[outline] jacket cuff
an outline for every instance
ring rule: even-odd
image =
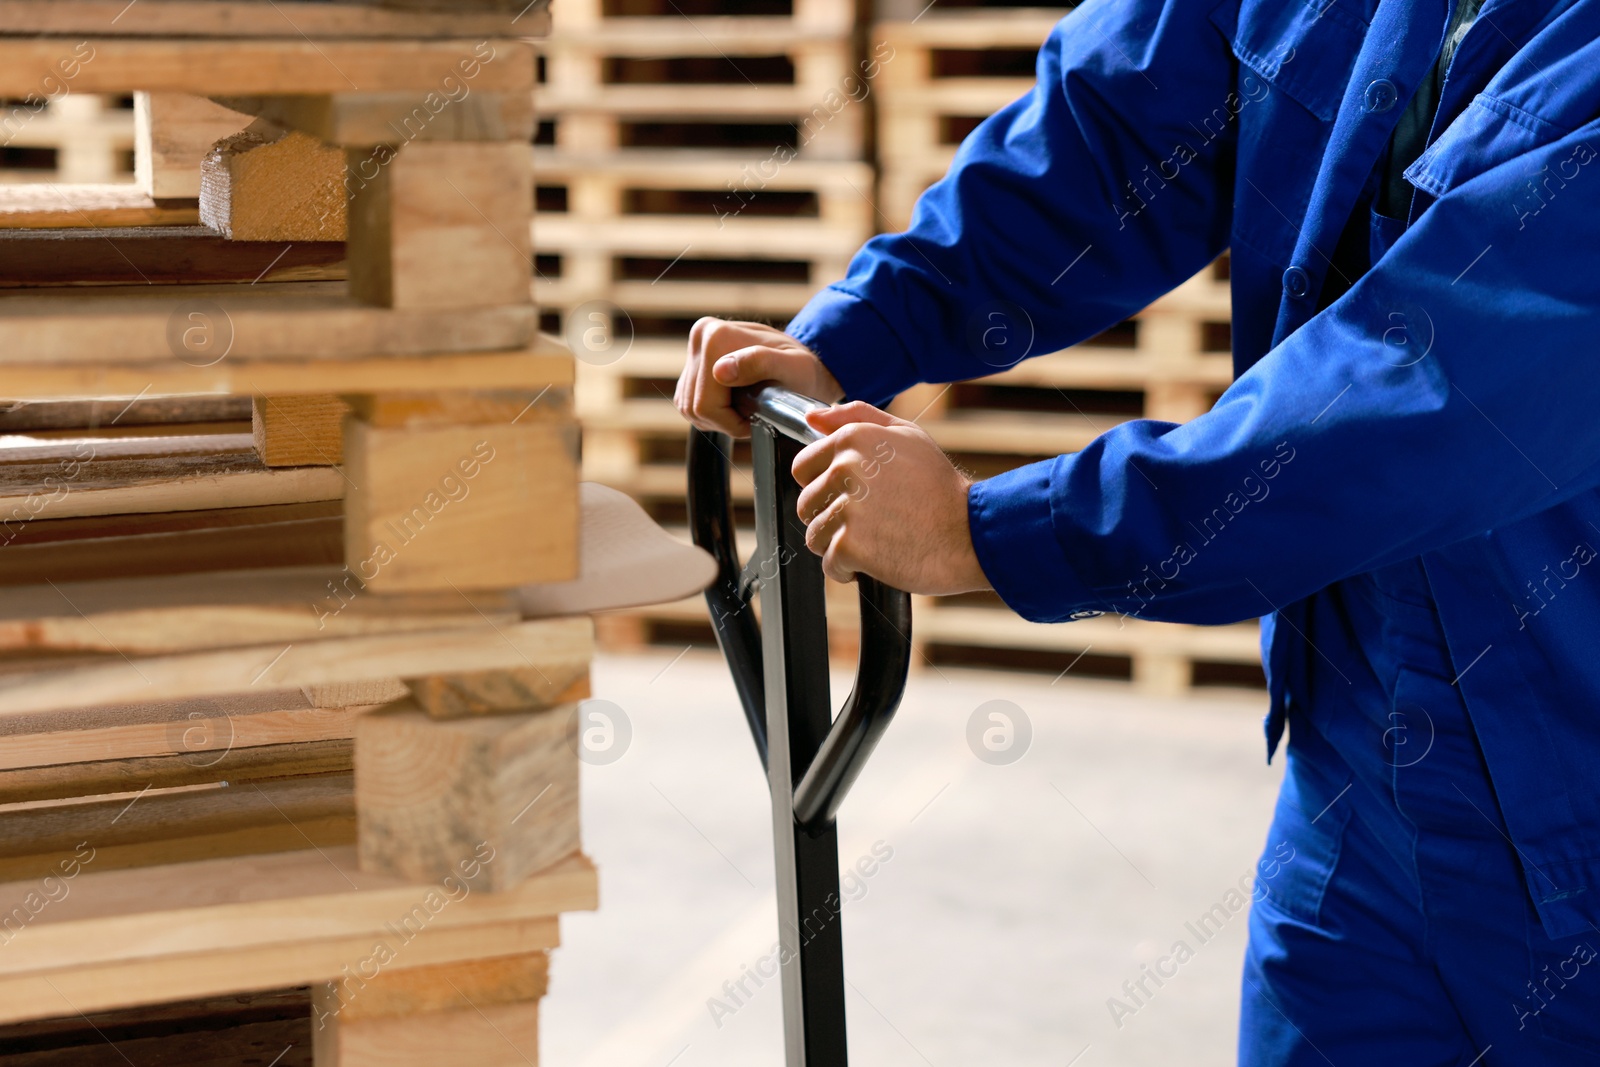
[[[1051,623],[1085,617],[1110,609],[1066,564],[1054,529],[1051,500],[1051,472],[1058,459],[1034,463],[971,485],[968,496],[969,527],[977,559],[991,585],[1010,609],[1029,621]]]
[[[863,400],[880,407],[920,379],[917,368],[898,337],[866,300],[832,286],[818,292],[788,325],[785,332],[812,350],[845,390],[845,400]]]

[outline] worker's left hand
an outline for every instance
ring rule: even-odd
[[[942,595],[990,588],[975,554],[968,523],[967,494],[972,481],[958,471],[932,438],[915,424],[858,401],[811,413],[806,421],[829,436],[802,449],[793,463],[792,472],[803,488],[798,501],[799,516],[808,524],[806,544],[822,558],[824,573],[838,581],[852,581],[857,571],[911,593]]]

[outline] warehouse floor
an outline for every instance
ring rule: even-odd
[[[883,1067],[983,1063],[1133,1067],[1180,1062],[1198,1067],[1232,1064],[1245,915],[1241,909],[1203,944],[1187,929],[1252,871],[1268,826],[1279,770],[1263,763],[1261,692],[1217,691],[1177,702],[1138,697],[1122,684],[1035,675],[925,667],[913,675],[901,712],[841,813],[841,862],[867,858],[844,911],[851,1059]],[[779,1067],[783,1061],[778,980],[754,977],[777,938],[765,786],[721,658],[699,648],[601,656],[594,666],[594,695],[622,710],[606,763],[589,762],[583,772],[585,846],[601,868],[601,911],[565,916],[542,1016],[544,1060],[551,1067]],[[1002,766],[980,760],[966,738],[976,708],[1007,700],[1026,714],[1033,734],[1021,758]],[[1121,989],[1182,939],[1195,951],[1176,973],[1135,1002]],[[836,705],[850,679],[834,675]],[[1133,1010],[1113,1019],[1112,996]]]

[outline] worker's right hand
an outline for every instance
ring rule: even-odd
[[[749,436],[748,422],[731,407],[731,389],[767,381],[832,404],[843,398],[843,389],[817,356],[800,343],[770,325],[703,317],[690,330],[686,363],[676,387],[674,402],[681,415],[701,430],[720,431],[741,438]]]

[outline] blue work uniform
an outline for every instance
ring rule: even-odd
[[[1219,624],[1263,615],[1269,757],[1290,723],[1288,765],[1267,855],[1295,858],[1264,870],[1245,968],[1242,1063],[1534,1064],[1600,1061],[1600,565],[1600,165],[1600,1],[1487,0],[1454,38],[1421,153],[1402,173],[1412,195],[1397,198],[1383,168],[1413,96],[1430,81],[1459,9],[1447,0],[1089,0],[1060,23],[1039,53],[1037,88],[981,125],[963,144],[948,175],[920,199],[908,233],[878,237],[790,325],[853,397],[882,403],[913,383],[964,380],[1089,338],[1137,311],[1230,248],[1235,381],[1210,412],[1182,425],[1138,419],[1109,430],[1081,452],[1029,465],[972,487],[968,514],[977,555],[998,594],[1024,618],[1055,623],[1109,611],[1146,619]]]

